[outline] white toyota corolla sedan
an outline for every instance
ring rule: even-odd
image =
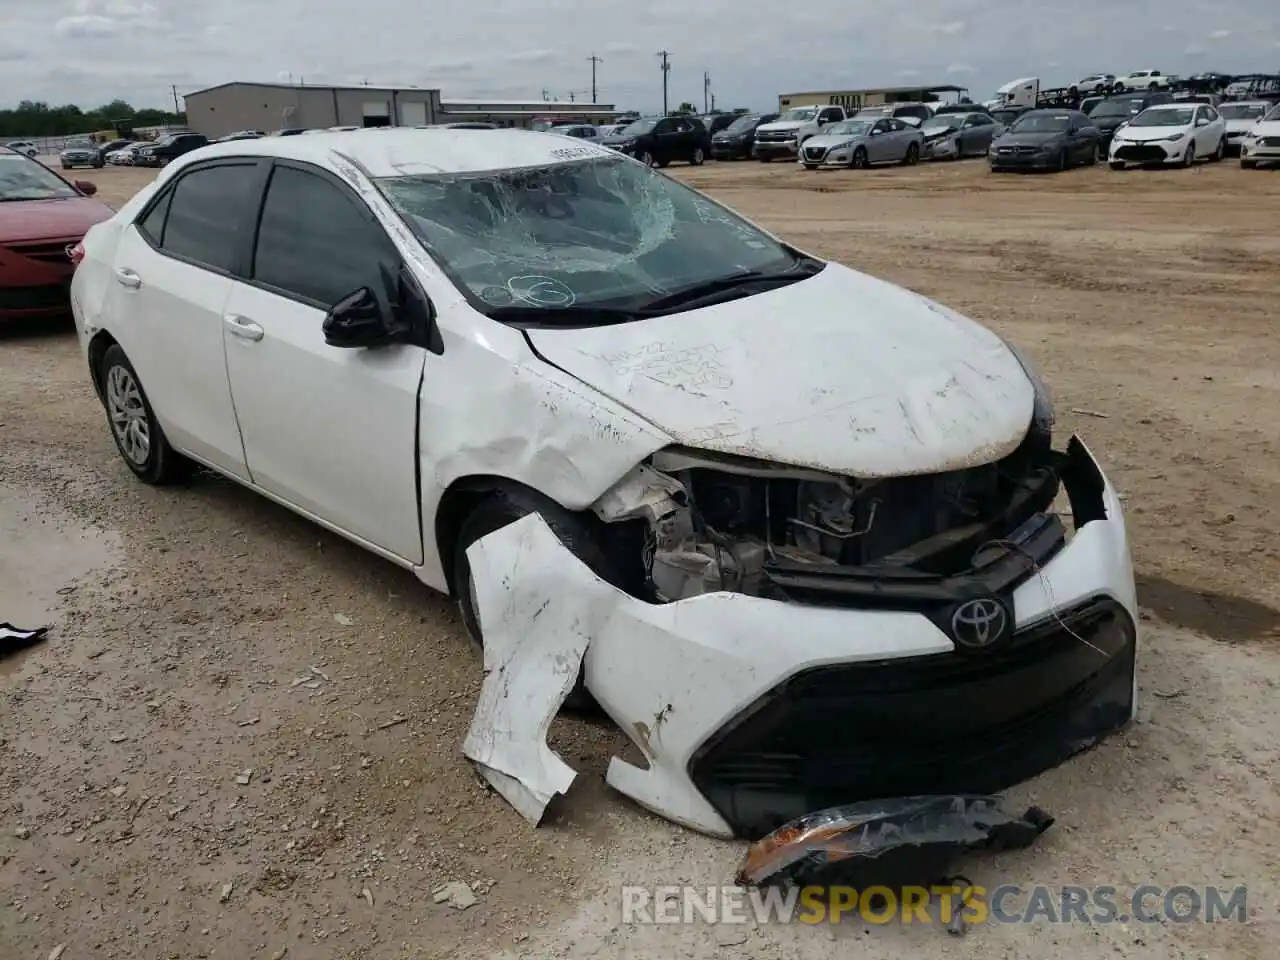
[[[606,582],[607,617],[608,657],[586,650],[584,687],[647,752],[649,770],[633,769],[615,785],[658,811],[711,834],[752,836],[828,804],[892,795],[995,790],[1052,766],[1128,722],[1135,710],[1137,613],[1129,547],[1119,497],[1081,440],[1055,443],[1049,395],[1023,356],[996,335],[937,302],[797,249],[676,180],[606,148],[530,131],[388,130],[216,143],[177,160],[78,248],[72,303],[89,371],[123,461],[144,483],[172,482],[197,464],[232,478],[397,564],[458,599],[468,631],[482,641],[469,546],[535,512],[559,538],[564,556],[538,572],[567,598]]]
[[[1227,147],[1226,122],[1212,105],[1193,103],[1183,104],[1169,103],[1149,107],[1117,129],[1111,141],[1109,160],[1112,170],[1120,170],[1129,165],[1152,165],[1175,164],[1189,167],[1201,158],[1216,162],[1224,158]]]

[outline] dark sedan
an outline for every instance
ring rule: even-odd
[[[761,115],[749,114],[738,117],[734,122],[724,129],[712,135],[710,149],[711,156],[716,160],[750,159],[752,155],[752,147],[755,141],[755,131],[758,126],[779,119],[777,112]]]
[[[1109,149],[1111,141],[1117,129],[1123,124],[1128,122],[1150,106],[1172,102],[1173,94],[1163,91],[1144,91],[1108,97],[1092,109],[1088,115],[1098,130],[1101,142],[1100,149],[1105,152]]]
[[[601,140],[602,144],[637,159],[650,166],[665,167],[673,161],[684,161],[694,165],[702,165],[710,148],[710,139],[698,118],[685,116],[643,118],[635,121],[619,133]]]
[[[1100,138],[1099,131],[1088,116],[1077,110],[1031,110],[1021,116],[1005,133],[993,140],[988,153],[991,170],[997,172],[1019,169],[1029,169],[1061,171],[1077,165],[1094,165],[1098,159]]]

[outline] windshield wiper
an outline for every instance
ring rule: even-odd
[[[737,295],[748,295],[754,288],[782,286],[813,276],[826,265],[819,261],[808,257],[799,259],[794,267],[784,272],[746,271],[698,283],[653,300],[644,302],[639,309],[646,314],[662,313],[677,308],[687,309],[732,299]]]
[[[487,308],[484,312],[492,319],[519,327],[541,327],[564,328],[601,326],[628,322],[642,318],[646,312],[620,308],[583,304],[557,307],[512,306]]]

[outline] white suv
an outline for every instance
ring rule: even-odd
[[[1163,74],[1161,70],[1149,69],[1134,71],[1127,75],[1115,79],[1113,90],[1118,93],[1127,90],[1160,89],[1168,87],[1175,78],[1171,76]]]

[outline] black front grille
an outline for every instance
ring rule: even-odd
[[[825,148],[806,147],[804,152],[807,160],[817,162],[822,160],[826,154]]]
[[[1280,147],[1280,137],[1265,137],[1258,140],[1258,145],[1271,148]]]
[[[5,247],[10,253],[43,263],[50,263],[60,265],[70,265],[70,258],[66,249],[68,245],[77,242],[74,240],[64,240],[33,243],[10,243]]]
[[[1131,712],[1136,632],[1127,611],[1110,599],[1096,599],[1064,613],[1061,618],[1020,631],[999,651],[980,656],[949,654],[812,668],[771,690],[710,739],[690,760],[689,777],[740,837],[756,838],[801,815],[839,804],[904,795],[996,792],[1056,765],[1124,724]]]
[[[1128,144],[1118,147],[1115,155],[1117,159],[1129,162],[1148,163],[1164,162],[1167,157],[1166,151],[1158,146],[1142,144]]]
[[[69,287],[63,284],[17,287],[0,287],[0,311],[9,310],[27,310],[69,308],[70,304]]]

